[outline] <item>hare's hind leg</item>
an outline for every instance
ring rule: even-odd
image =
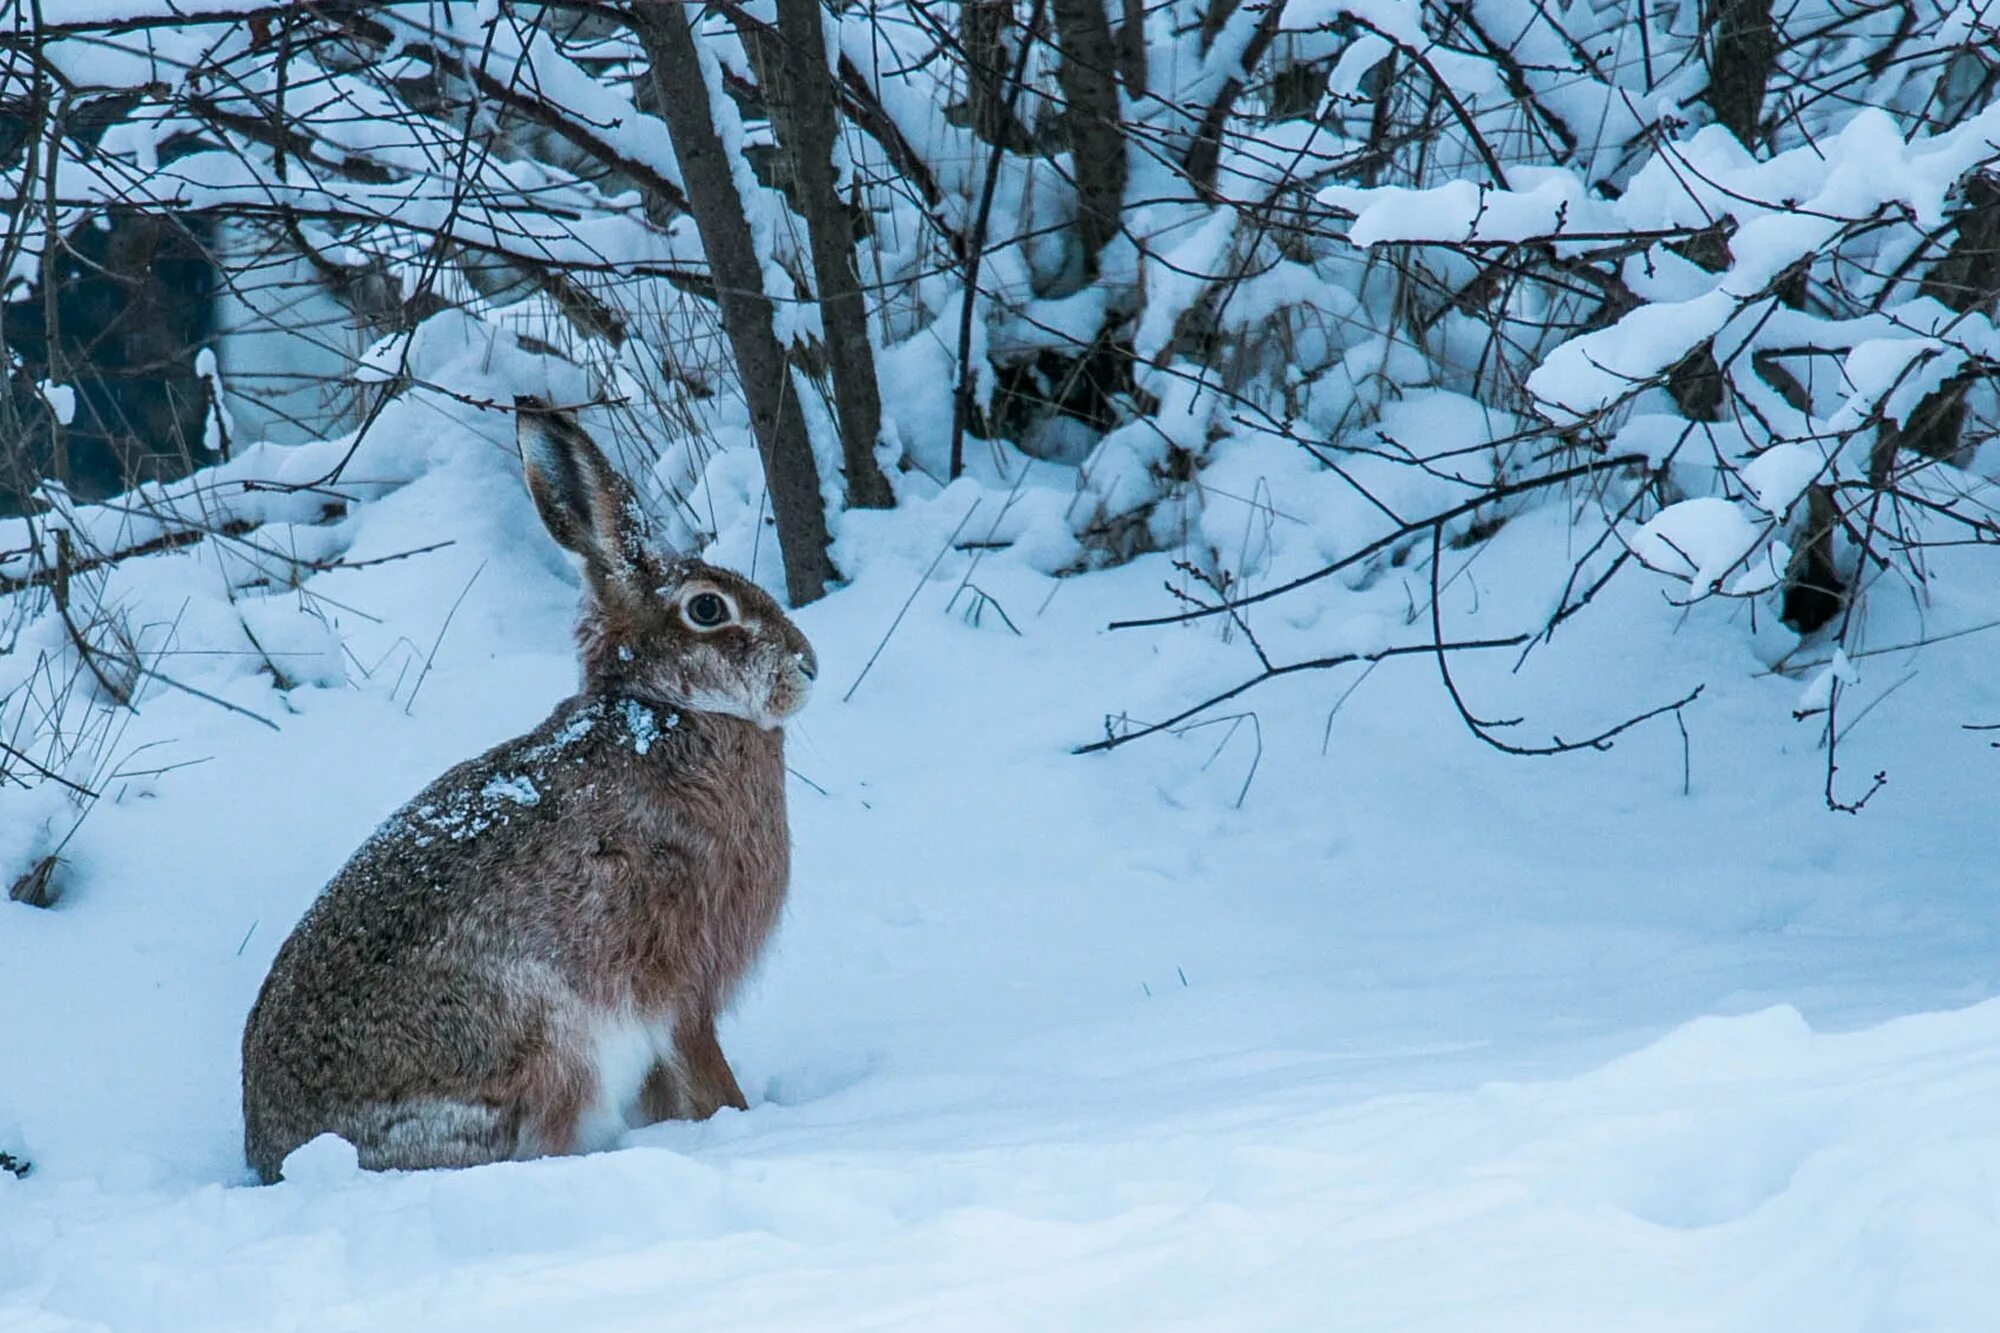
[[[718,1044],[713,1012],[693,1010],[676,1020],[673,1031],[673,1062],[656,1063],[642,1090],[641,1111],[650,1122],[670,1118],[706,1119],[725,1106],[747,1110],[747,1102]]]
[[[340,1118],[332,1129],[355,1145],[361,1167],[373,1170],[453,1168],[581,1151],[577,1130],[592,1090],[588,1067],[550,1052],[527,1067],[517,1085],[495,1102],[426,1098],[362,1107]]]
[[[412,1170],[443,1167],[463,1167],[508,1160],[518,1155],[521,1136],[518,1113],[508,1107],[442,1098],[421,1098],[359,1107],[338,1118],[332,1129],[355,1146],[361,1167],[371,1170]]]
[[[371,1169],[417,1169],[470,1166],[580,1151],[578,1127],[593,1090],[594,1071],[574,1041],[561,1040],[562,1023],[548,1021],[534,1037],[514,1047],[510,1058],[487,1080],[458,1091],[363,1105],[338,1118],[331,1127],[355,1145],[362,1166]]]
[[[637,1126],[643,1126],[670,1120],[692,1118],[692,1110],[682,1076],[673,1062],[661,1059],[652,1066],[641,1086],[637,1103]]]
[[[508,1097],[518,1124],[518,1141],[514,1156],[522,1158],[571,1155],[588,1149],[581,1137],[582,1125],[596,1093],[596,1069],[578,1042],[557,1040],[544,1044],[520,1065],[516,1076],[509,1081]]]

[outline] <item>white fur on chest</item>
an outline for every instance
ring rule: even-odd
[[[645,1018],[629,1013],[594,1015],[589,1029],[597,1082],[596,1095],[578,1123],[577,1146],[580,1151],[598,1151],[614,1146],[626,1131],[642,1123],[638,1110],[639,1093],[656,1063],[672,1065],[674,1058],[671,1036],[672,1014]]]

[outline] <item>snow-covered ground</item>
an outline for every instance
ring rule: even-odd
[[[0,1330],[1080,1328],[1552,1330],[1990,1330],[2000,1291],[2000,918],[1988,796],[2000,759],[1966,723],[2000,719],[1988,639],[1976,634],[1863,660],[1840,779],[1857,792],[1878,767],[1890,781],[1858,818],[1824,809],[1817,723],[1792,720],[1803,681],[1767,673],[1746,603],[1675,612],[1643,570],[1621,579],[1513,676],[1511,653],[1459,664],[1474,709],[1525,716],[1524,739],[1580,734],[1706,683],[1681,732],[1664,717],[1600,753],[1513,760],[1468,737],[1422,656],[1295,677],[1241,697],[1250,720],[1074,758],[1113,713],[1160,718],[1253,671],[1249,650],[1207,628],[1106,632],[1113,618],[1170,612],[1167,556],[1057,582],[1008,552],[937,555],[977,494],[969,484],[890,516],[848,518],[850,585],[799,616],[822,660],[821,694],[790,732],[796,878],[780,938],[722,1034],[752,1109],[633,1133],[622,1151],[450,1173],[360,1177],[317,1159],[276,1187],[251,1187],[239,1151],[237,1035],[270,957],[316,890],[378,821],[446,765],[530,726],[571,688],[573,580],[517,489],[505,424],[386,418],[383,437],[429,459],[340,528],[349,561],[454,541],[408,560],[317,575],[308,586],[350,654],[338,668],[286,592],[244,617],[322,680],[280,693],[251,656],[167,658],[172,676],[279,721],[278,732],[161,687],[119,741],[140,767],[207,759],[155,778],[120,781],[67,848],[67,894],[53,912],[0,903],[0,1147],[35,1161],[24,1181],[0,1173]],[[1565,521],[1559,508],[1517,517],[1447,585],[1448,624],[1479,633],[1534,624]],[[1391,568],[1361,588],[1330,582],[1260,613],[1259,629],[1282,654],[1382,631],[1398,639],[1426,576]],[[212,642],[213,543],[133,563],[128,594],[185,612],[184,641]],[[1924,615],[1883,612],[1879,646],[1993,620],[2000,597],[1943,577]],[[0,854],[22,857],[53,807],[3,795]]]

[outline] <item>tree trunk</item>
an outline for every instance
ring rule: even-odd
[[[1053,15],[1061,56],[1057,77],[1065,100],[1065,122],[1073,159],[1078,205],[1078,234],[1083,247],[1087,273],[1095,277],[1099,251],[1119,232],[1126,178],[1125,146],[1116,77],[1119,54],[1102,0],[1053,0]]]
[[[961,39],[966,71],[969,126],[979,141],[1024,152],[1030,138],[1015,116],[1007,95],[1011,62],[1005,39],[1013,20],[1013,0],[965,0],[961,6]]]
[[[1137,99],[1148,89],[1148,55],[1145,28],[1146,11],[1144,0],[1121,0],[1121,24],[1118,35],[1120,71],[1128,96]]]
[[[660,115],[666,122],[716,290],[724,332],[730,343],[766,474],[790,598],[795,606],[820,598],[833,571],[827,552],[828,532],[815,461],[788,359],[775,334],[772,307],[742,196],[714,120],[708,88],[688,12],[678,0],[639,0],[632,10],[633,26],[648,56],[648,76]]]
[[[1249,78],[1268,51],[1281,26],[1287,0],[1267,0],[1267,5],[1243,52],[1235,74],[1226,79],[1207,109],[1184,156],[1183,172],[1202,196],[1213,196],[1218,171],[1224,131]],[[1224,12],[1216,33],[1229,16]]]
[[[848,503],[861,508],[889,508],[894,496],[873,451],[880,433],[881,404],[865,303],[859,280],[852,223],[839,198],[833,162],[839,106],[827,63],[820,0],[777,0],[781,61],[781,88],[765,87],[808,232],[842,444]]]
[[[1683,415],[1691,420],[1713,422],[1724,419],[1725,384],[1722,372],[1714,354],[1712,339],[1703,340],[1668,370],[1667,389]],[[1733,222],[1726,219],[1667,247],[1710,273],[1722,273],[1734,263],[1728,240],[1735,230]]]
[[[1199,26],[1200,36],[1199,50],[1205,57],[1240,7],[1240,0],[1211,0],[1202,13]]]
[[[1956,220],[1956,235],[1946,252],[1919,286],[1919,292],[1958,312],[1991,311],[2000,303],[2000,176],[1974,173],[1962,186],[1964,205]],[[1949,460],[1958,455],[1965,416],[1965,397],[1977,376],[1963,373],[1939,386],[1912,410],[1900,428],[1892,421],[1882,422],[1871,458],[1871,483],[1878,488],[1889,485],[1898,453],[1906,449],[1932,459]]]
[[[1807,487],[1794,553],[1785,574],[1780,619],[1797,633],[1808,634],[1832,621],[1846,605],[1847,589],[1836,564],[1834,538],[1841,520],[1831,492],[1825,485],[1816,483]]]
[[[1745,147],[1753,147],[1758,140],[1764,94],[1777,57],[1778,45],[1772,18],[1772,0],[1709,0],[1707,16],[1708,38],[1706,49],[1709,77],[1707,99],[1717,121],[1732,132]]]

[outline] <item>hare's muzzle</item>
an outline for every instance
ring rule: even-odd
[[[809,700],[818,671],[817,657],[808,643],[793,630],[783,651],[779,654],[769,677],[763,709],[763,726],[777,726],[798,713]]]

